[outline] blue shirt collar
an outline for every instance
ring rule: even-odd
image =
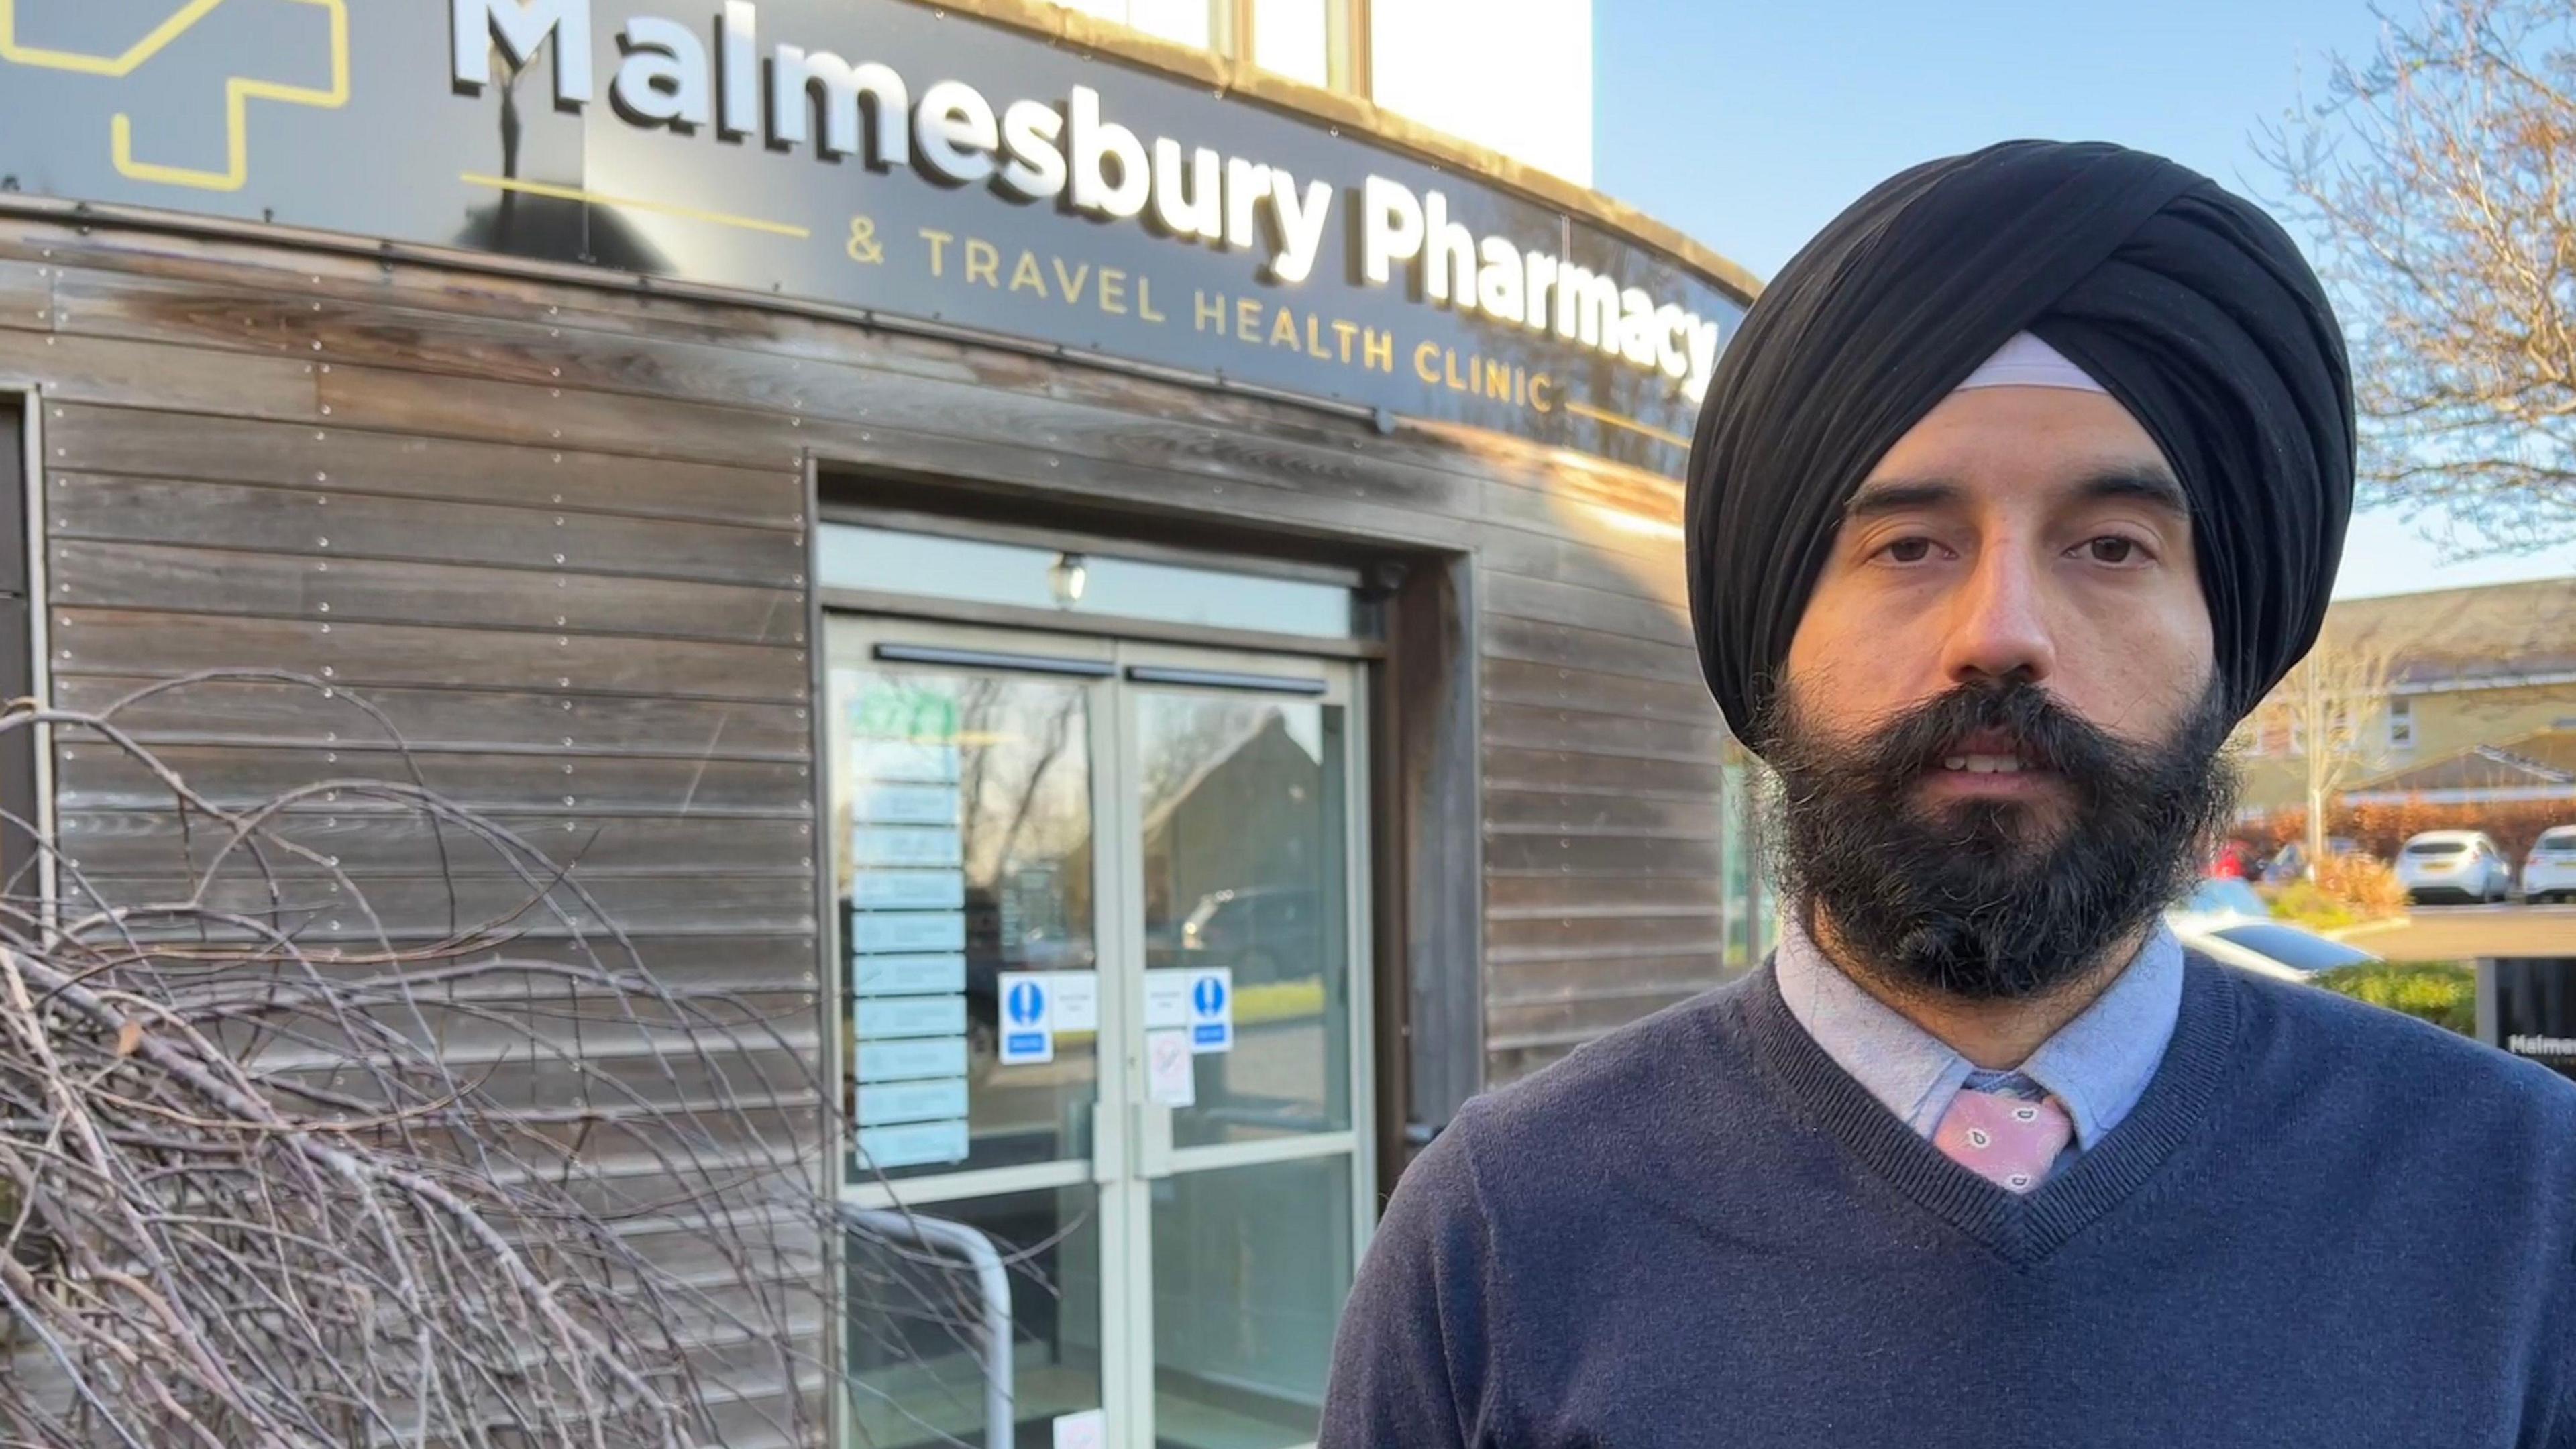
[[[2074,1147],[2090,1149],[2131,1111],[2156,1072],[2178,1021],[2185,972],[2182,948],[2170,930],[2160,922],[2134,959],[2105,990],[2015,1069],[2061,1102],[2074,1123]],[[1774,965],[1778,986],[1791,1014],[1825,1052],[1888,1110],[1928,1138],[1975,1067],[1959,1053],[1857,985],[1819,949],[1794,919],[1784,921]]]

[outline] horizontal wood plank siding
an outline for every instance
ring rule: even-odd
[[[1381,430],[1314,410],[784,312],[251,244],[0,219],[0,373],[43,385],[49,660],[57,703],[116,716],[206,799],[231,808],[301,791],[281,830],[349,876],[299,860],[224,877],[221,904],[331,945],[436,934],[479,913],[520,913],[521,952],[582,951],[611,922],[670,980],[759,991],[783,1037],[737,1053],[746,1075],[798,1053],[822,1060],[816,824],[805,468],[810,457],[920,490],[956,483],[962,512],[1005,498],[1273,539],[1282,551],[1341,559],[1438,556],[1466,577],[1459,723],[1478,737],[1453,791],[1479,803],[1451,850],[1481,861],[1481,899],[1458,914],[1481,1003],[1481,1077],[1491,1086],[1722,978],[1726,733],[1701,684],[1686,616],[1678,486],[1628,467],[1428,424]],[[117,904],[181,895],[224,843],[173,812],[168,786],[99,738],[63,738],[53,766],[74,891]],[[493,846],[429,824],[404,801],[420,785],[487,812],[570,874],[544,905]],[[822,1172],[821,1107],[812,1097],[777,1103],[799,1169]],[[155,686],[206,669],[233,672],[174,690]],[[541,1070],[513,1090],[555,1090]]]
[[[477,688],[368,688],[361,699],[324,683],[252,678],[197,681],[179,692],[139,675],[79,674],[56,677],[57,702],[91,713],[116,708],[119,724],[148,744],[213,743],[358,747],[399,744],[451,753],[583,750],[631,756],[806,762],[811,752],[808,706],[568,693],[564,690],[514,692]]]
[[[757,1174],[782,1153],[807,1182],[823,1170],[822,1035],[803,442],[788,418],[632,372],[618,394],[537,384],[550,362],[492,366],[550,329],[533,321],[439,311],[442,289],[424,272],[387,287],[423,305],[348,304],[317,354],[309,297],[215,281],[151,276],[152,257],[76,271],[27,258],[48,239],[18,236],[0,275],[0,370],[41,384],[46,468],[40,484],[53,693],[68,708],[108,710],[201,798],[230,809],[295,795],[276,833],[308,852],[228,850],[225,832],[175,810],[172,787],[103,737],[65,731],[53,759],[65,910],[196,902],[296,940],[321,962],[505,922],[507,959],[639,960],[685,999],[699,1027],[685,1036],[602,1023],[598,999],[531,1019],[569,1024],[551,1055],[480,1040],[467,1013],[443,1050],[489,1096],[522,1104],[569,1148],[637,1157],[607,1208],[673,1198],[669,1146],[633,1135],[684,1110],[723,1174]],[[724,1415],[747,1430],[819,1408],[826,1337],[805,1312],[803,1383],[767,1350],[725,1346],[741,1325],[709,1320],[697,1359],[723,1368]],[[715,1300],[740,1291],[681,1222],[637,1239],[677,1274],[706,1278]],[[811,1225],[769,1237],[764,1296],[789,1283],[820,1305]],[[419,788],[491,813],[507,836],[497,841],[417,809]],[[406,359],[414,334],[482,367],[483,376],[438,375],[435,355]],[[199,933],[144,914],[128,918],[137,939]],[[711,360],[705,348],[667,360],[682,369]],[[159,688],[201,670],[236,676]]]

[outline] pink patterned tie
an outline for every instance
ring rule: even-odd
[[[1938,1125],[1932,1140],[1948,1157],[2015,1193],[2028,1193],[2042,1181],[2072,1135],[2072,1121],[2053,1099],[2034,1102],[1999,1093],[1961,1089]]]

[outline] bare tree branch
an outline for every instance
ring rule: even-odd
[[[2419,13],[2382,17],[2381,41],[2373,56],[2334,62],[2323,103],[2295,113],[2262,142],[2266,159],[2288,187],[2287,208],[2327,242],[2320,268],[2334,287],[2353,341],[2357,404],[2363,419],[2365,501],[2452,518],[2471,552],[2529,551],[2576,536],[2576,9],[2561,0],[2429,0]]]
[[[837,1130],[820,1083],[812,985],[681,986],[662,980],[566,861],[411,778],[323,780],[244,809],[210,799],[151,755],[115,718],[147,694],[216,678],[329,687],[297,676],[227,672],[168,682],[93,716],[17,705],[0,718],[0,734],[50,723],[58,737],[122,751],[167,793],[183,821],[167,884],[105,886],[23,820],[7,822],[53,860],[62,900],[0,894],[0,1445],[303,1449],[360,1444],[682,1446],[818,1435],[838,1244],[867,1259],[910,1250],[853,1241],[821,1164]],[[319,803],[418,829],[451,903],[417,902],[402,921],[381,917],[341,861],[299,838]],[[889,1313],[968,1326],[931,1275],[916,1275]],[[488,921],[419,924],[495,891],[511,902]],[[320,930],[311,904],[324,897],[351,931]],[[401,748],[390,719],[349,699]]]

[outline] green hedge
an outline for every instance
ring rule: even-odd
[[[2371,1003],[2413,1015],[2464,1035],[2475,1035],[2475,985],[2472,967],[2459,962],[2383,962],[2351,965],[2313,977],[2316,984]]]

